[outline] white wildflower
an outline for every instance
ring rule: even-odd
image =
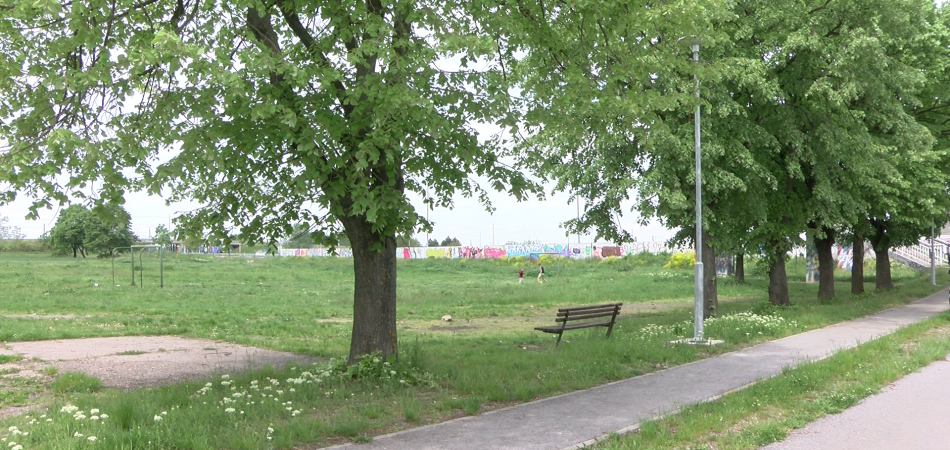
[[[67,404],[61,408],[60,412],[71,414],[76,412],[77,410],[78,412],[78,407],[75,406],[71,404]]]

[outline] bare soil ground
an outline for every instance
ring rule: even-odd
[[[129,336],[24,342],[9,342],[0,344],[0,355],[22,355],[22,360],[0,365],[0,389],[9,389],[17,384],[16,380],[29,379],[47,384],[52,380],[50,366],[58,372],[80,372],[100,379],[105,387],[128,389],[156,386],[180,381],[206,379],[218,374],[233,373],[266,366],[277,367],[292,363],[308,364],[319,360],[316,358],[216,341],[169,336]],[[0,408],[0,417],[17,414],[39,405]]]

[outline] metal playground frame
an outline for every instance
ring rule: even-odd
[[[135,269],[134,265],[135,261],[135,254],[134,249],[139,248],[140,276],[139,285],[144,287],[144,266],[142,263],[142,255],[145,249],[152,248],[157,248],[159,252],[160,262],[160,288],[164,287],[163,269],[164,245],[152,244],[146,245],[134,245],[127,247],[116,247],[111,250],[112,258],[112,273],[113,285],[115,285],[115,258],[116,250],[121,249],[129,249],[131,257],[131,275],[132,286],[135,286]]]

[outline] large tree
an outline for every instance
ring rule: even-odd
[[[892,20],[917,26],[906,26],[901,34],[892,34],[887,42],[893,59],[903,65],[912,65],[916,70],[906,72],[905,78],[916,80],[917,88],[912,92],[903,92],[900,96],[905,114],[898,120],[884,118],[879,108],[868,115],[872,131],[878,141],[891,147],[892,151],[877,163],[891,169],[875,179],[864,180],[868,209],[867,216],[853,227],[868,237],[876,253],[875,284],[877,289],[888,289],[892,287],[889,252],[891,247],[918,244],[920,237],[928,235],[932,226],[941,227],[947,220],[947,212],[950,208],[950,102],[950,6],[944,5],[935,11],[931,2],[920,0],[927,7],[914,14],[895,15]]]
[[[86,225],[89,220],[90,212],[88,209],[80,205],[71,205],[61,211],[57,218],[57,222],[49,232],[49,244],[54,253],[65,254],[72,253],[74,258],[79,256],[86,257],[86,251],[84,246]]]
[[[116,248],[127,248],[132,245],[133,239],[130,229],[130,218],[127,212],[121,207],[115,206],[101,207],[91,210],[81,205],[71,205],[61,211],[54,226],[50,231],[49,236],[50,246],[55,253],[65,254],[72,253],[73,257],[81,256],[85,258],[89,254],[96,254],[101,257],[111,255]]]
[[[98,203],[119,203],[126,191],[140,189],[175,200],[195,199],[206,207],[177,217],[180,232],[225,240],[238,229],[243,242],[271,241],[292,234],[293,224],[306,223],[331,242],[344,233],[353,247],[355,279],[353,329],[349,360],[378,350],[385,357],[396,354],[396,234],[431,227],[408,202],[407,191],[421,194],[428,205],[449,205],[454,192],[478,195],[488,207],[487,193],[472,176],[487,180],[491,188],[523,198],[536,188],[519,173],[498,162],[502,152],[499,139],[479,138],[474,127],[478,122],[515,124],[505,69],[512,61],[512,50],[493,22],[500,8],[497,3],[435,0],[345,0],[338,2],[306,2],[290,0],[91,0],[79,2],[0,0],[0,114],[3,120],[0,180],[12,186],[0,198],[10,202],[18,191],[35,197],[34,209],[86,194],[94,184]]]

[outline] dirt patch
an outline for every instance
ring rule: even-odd
[[[6,318],[25,319],[47,320],[66,319],[70,320],[80,318],[87,318],[92,317],[87,315],[63,314],[38,314],[33,313],[29,314],[16,314],[2,315]]]
[[[430,327],[430,331],[450,331],[454,332],[466,330],[476,330],[480,328],[478,326],[470,325],[462,325],[460,326],[434,326]]]
[[[207,379],[217,374],[232,373],[268,366],[277,367],[293,363],[307,364],[319,361],[317,358],[210,340],[185,338],[176,336],[129,336],[4,343],[0,348],[0,354],[21,355],[22,361],[4,364],[4,368],[17,368],[19,372],[6,376],[29,377],[42,376],[43,370],[53,366],[58,372],[75,371],[99,378],[106,387],[125,389],[149,387],[189,380]],[[24,407],[0,408],[0,417],[21,412]]]

